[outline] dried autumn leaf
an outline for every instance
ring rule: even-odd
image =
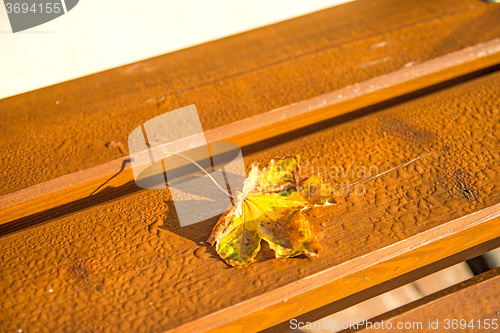
[[[260,249],[261,240],[265,240],[274,251],[276,258],[285,258],[305,254],[313,257],[318,255],[321,248],[313,229],[302,213],[306,209],[315,206],[327,205],[336,200],[337,195],[329,185],[323,183],[320,176],[314,176],[304,179],[298,179],[299,170],[299,157],[286,157],[276,162],[272,159],[268,166],[261,171],[254,165],[244,183],[243,192],[238,194],[234,207],[220,218],[207,242],[215,246],[217,252],[227,263],[233,266],[242,266],[250,264],[255,258]]]

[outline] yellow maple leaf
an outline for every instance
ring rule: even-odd
[[[244,184],[243,191],[237,195],[234,207],[220,218],[213,230],[208,242],[215,246],[217,253],[231,266],[242,266],[250,264],[255,258],[260,249],[261,240],[266,241],[275,253],[276,258],[285,258],[305,254],[313,257],[318,255],[321,249],[314,230],[301,212],[311,207],[327,205],[335,201],[338,195],[328,184],[324,184],[320,176],[313,176],[303,179],[299,179],[299,156],[283,158],[277,161],[271,160],[270,164],[261,171],[254,165]]]

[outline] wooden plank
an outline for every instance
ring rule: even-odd
[[[488,233],[491,228],[498,228],[498,218],[455,235],[450,236],[377,265],[332,282],[314,291],[289,299],[285,304],[277,304],[234,321],[213,331],[215,332],[236,327],[241,331],[251,323],[267,318],[266,313],[278,317],[282,322],[263,330],[263,332],[289,332],[292,318],[303,323],[318,321],[325,317],[397,288],[408,284],[429,274],[467,260],[498,246],[500,238],[489,238]],[[385,271],[385,280],[372,279]],[[256,330],[267,327],[269,323],[257,325]],[[450,247],[454,247],[457,252],[449,256]],[[481,235],[485,236],[473,240],[470,235]]]
[[[401,2],[394,0],[371,1],[361,0],[310,15],[148,60],[6,99],[0,100],[0,127],[4,130],[0,139],[0,193],[5,194],[113,160],[127,155],[126,143],[128,134],[139,124],[167,111],[195,103],[198,107],[203,128],[208,130],[320,95],[450,53],[500,36],[500,28],[497,23],[500,10],[498,6],[472,0],[435,2],[430,0]]]
[[[343,326],[345,330],[351,323],[355,323],[361,318],[366,319],[373,318],[422,298],[423,297],[444,289],[467,280],[474,276],[465,262],[461,261],[460,263],[446,268],[425,277],[386,292],[374,297],[358,303],[345,309],[338,311],[334,309],[339,307],[341,303],[355,302],[355,295],[347,297],[341,300],[335,302],[335,306],[331,304],[313,311],[315,315],[308,313],[295,318],[296,322],[287,321],[278,326],[282,331],[289,332],[291,326],[295,327],[300,322],[305,324],[300,326],[306,326],[308,322],[311,329],[301,329],[309,333],[315,333],[319,331],[341,331]],[[379,293],[383,286],[379,285],[363,291],[364,294],[368,293]],[[442,261],[441,265],[445,263],[449,265],[452,260],[458,260],[460,256],[454,255],[453,259],[449,257]],[[277,326],[275,326],[264,331],[278,332]],[[320,312],[325,313],[327,308],[334,313],[321,316]],[[304,320],[305,317],[314,317],[319,318],[318,320]],[[469,247],[466,258],[470,258],[472,252]],[[415,269],[411,275],[415,280]],[[318,329],[318,325],[324,325],[323,329]],[[396,280],[403,280],[400,275]],[[460,255],[463,261],[463,252]],[[430,289],[435,290],[429,293]],[[368,297],[365,294],[362,298]],[[483,252],[486,247],[482,247]],[[295,326],[290,324],[295,322]],[[436,262],[431,265],[435,266]]]
[[[337,122],[340,116],[352,113],[349,117],[355,117],[378,110],[377,104],[390,105],[390,100],[400,96],[394,103],[398,103],[433,91],[431,85],[437,85],[436,90],[453,84],[495,69],[495,65],[500,63],[500,38],[468,48],[410,67],[406,68],[300,102],[231,123],[205,132],[205,136],[208,142],[222,141],[233,142],[241,146],[245,153],[250,152],[254,153],[269,146],[269,140],[287,140],[292,136],[296,136],[298,131],[313,131]],[[100,203],[142,190],[134,186],[129,155],[112,161],[20,190],[0,196],[0,224],[10,224],[0,227],[0,236],[12,232],[84,209]],[[103,184],[127,189],[113,192],[98,192]]]
[[[387,327],[397,327],[398,323],[403,328],[398,330],[402,332],[413,332],[418,325],[423,331],[434,329],[443,332],[454,332],[458,330],[462,332],[495,331],[499,329],[500,314],[498,310],[498,300],[500,296],[500,267],[484,273],[451,287],[369,320],[370,323],[382,322],[387,323],[377,332],[387,332],[392,330]],[[345,330],[345,332],[370,332],[370,324],[361,325],[358,329]],[[405,323],[409,329],[404,328]]]
[[[282,304],[295,304],[287,314],[299,315],[310,310],[306,301],[281,303],[288,297],[297,299],[351,273],[361,279],[340,291],[362,291],[365,282],[377,285],[397,275],[400,269],[422,261],[426,266],[463,250],[492,241],[498,247],[498,219],[500,196],[499,186],[498,107],[495,102],[500,88],[497,84],[500,74],[494,74],[337,126],[246,156],[245,162],[248,167],[253,161],[265,164],[273,157],[299,153],[308,167],[333,166],[350,171],[352,166],[378,167],[377,178],[350,172],[344,175],[326,174],[327,181],[344,186],[365,179],[365,193],[360,196],[345,192],[337,205],[307,213],[311,222],[323,236],[321,257],[313,261],[302,258],[270,260],[263,254],[258,263],[242,269],[229,268],[205,242],[217,218],[184,228],[179,227],[168,191],[145,191],[74,214],[23,232],[0,238],[3,259],[0,283],[2,291],[0,322],[2,330],[75,329],[100,331],[105,330],[206,330],[228,325],[236,318]],[[281,313],[272,311],[273,315],[246,323],[251,330],[269,327],[283,321]],[[419,252],[417,257],[405,255],[426,244],[431,245],[445,237],[456,235],[455,242],[440,242],[440,251]],[[373,270],[370,276],[359,270],[386,263],[385,270]],[[407,266],[394,265],[400,255]],[[486,225],[488,232],[474,232]]]

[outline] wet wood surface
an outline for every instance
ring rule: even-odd
[[[500,38],[451,53],[414,66],[387,74],[310,99],[228,124],[205,132],[207,142],[225,141],[238,144],[245,153],[254,153],[274,144],[287,141],[299,135],[303,135],[368,114],[399,103],[405,100],[413,99],[498,69],[496,64],[500,63]],[[4,235],[85,209],[140,191],[134,184],[129,155],[121,158],[0,196],[0,235]],[[105,187],[109,191],[101,191]]]
[[[229,268],[206,242],[217,218],[180,228],[169,191],[142,191],[132,183],[123,184],[96,178],[81,188],[88,193],[103,185],[93,200],[68,206],[34,207],[30,220],[18,220],[14,229],[3,228],[0,243],[2,251],[0,328],[7,331],[168,331],[254,331],[271,327],[296,316],[319,316],[314,311],[322,307],[327,312],[373,296],[425,272],[429,273],[500,246],[500,182],[499,113],[500,75],[488,60],[487,71],[437,88],[429,92],[391,103],[348,119],[323,123],[309,130],[297,130],[282,137],[271,136],[255,145],[246,143],[245,163],[247,170],[254,161],[264,165],[273,157],[300,154],[309,173],[322,172],[327,181],[345,189],[335,206],[308,211],[308,218],[320,235],[323,251],[318,259],[296,258],[278,261],[263,251],[257,263],[241,269]],[[126,137],[132,128],[156,115],[186,104],[197,103],[204,129],[211,129],[399,69],[416,56],[419,62],[499,37],[492,24],[481,34],[475,33],[498,17],[498,7],[478,2],[451,2],[446,6],[429,1],[410,3],[410,14],[388,0],[383,10],[370,2],[360,1],[291,21],[0,101],[5,128],[1,190],[5,194],[126,155]],[[347,30],[346,13],[360,22],[358,29]],[[394,59],[358,67],[383,55],[391,53]],[[428,31],[454,31],[447,40]],[[172,73],[185,74],[186,82],[168,78]],[[260,128],[247,136],[261,136],[270,130]],[[264,50],[262,56],[250,57],[256,48]],[[13,221],[4,212],[2,227]],[[376,12],[386,18],[373,24]],[[344,58],[342,66],[325,65]],[[417,45],[422,46],[405,53],[404,49]],[[223,50],[235,50],[234,59]],[[304,28],[315,22],[314,32]],[[281,37],[269,41],[273,33]]]
[[[479,275],[473,278],[397,309],[372,319],[374,323],[383,321],[395,327],[400,323],[407,325],[408,329],[401,329],[400,332],[414,332],[416,325],[420,325],[422,331],[435,329],[441,332],[454,332],[458,331],[465,332],[494,332],[499,329],[500,313],[498,306],[498,300],[500,296],[500,267]],[[364,329],[354,330],[346,330],[346,332],[367,332],[371,330],[365,327]],[[386,327],[376,331],[380,332],[387,332],[392,330]]]
[[[455,1],[408,1],[403,5],[397,0],[370,1],[360,0],[299,18],[147,60],[6,99],[0,100],[0,127],[4,130],[0,139],[0,194],[4,194],[113,160],[127,155],[127,136],[136,126],[162,113],[191,104],[197,104],[203,129],[208,130],[242,119],[301,101],[416,64],[499,37],[500,27],[497,23],[500,12],[498,5],[473,0]]]
[[[285,302],[278,303],[261,311],[255,312],[212,331],[222,332],[228,329],[234,329],[242,331],[251,323],[258,323],[255,330],[262,330],[262,332],[289,332],[291,318],[303,323],[317,321],[364,301],[415,281],[430,274],[477,256],[498,246],[500,240],[497,234],[491,236],[488,231],[497,228],[500,219],[496,218],[487,222],[413,250],[401,255],[326,284],[321,287],[296,297],[290,298]],[[365,314],[358,317],[368,319]],[[274,322],[282,321],[278,324],[271,326]]]
[[[351,170],[351,166],[377,166],[380,176],[364,183],[366,192],[358,197],[354,191],[346,192],[337,205],[320,210],[311,210],[307,216],[322,236],[323,251],[319,259],[313,261],[303,258],[276,260],[263,256],[259,262],[241,270],[228,267],[205,242],[216,219],[183,228],[179,228],[168,191],[145,191],[0,239],[2,250],[3,324],[6,330],[24,326],[42,330],[81,328],[90,330],[121,329],[157,331],[182,327],[187,331],[212,328],[232,321],[246,311],[256,311],[284,301],[344,275],[405,253],[422,245],[482,223],[498,215],[499,189],[498,107],[495,98],[500,92],[497,84],[500,74],[496,73],[432,95],[288,142],[245,157],[245,163],[258,162],[264,164],[273,157],[299,153],[310,168],[323,166]],[[327,181],[344,185],[370,177],[348,171],[345,177],[328,173]],[[387,280],[386,269],[367,277],[375,284]],[[485,236],[493,238],[499,237],[498,218]],[[442,248],[436,255],[454,254],[456,243]],[[276,318],[268,315],[269,324]],[[428,253],[421,258],[433,258]]]

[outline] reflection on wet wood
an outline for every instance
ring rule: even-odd
[[[7,331],[24,330],[153,331],[262,330],[299,316],[312,320],[499,246],[500,154],[498,143],[500,79],[493,56],[449,72],[396,87],[396,96],[386,90],[358,99],[315,111],[318,118],[301,115],[274,124],[275,128],[263,127],[227,139],[244,146],[246,168],[256,161],[263,165],[276,156],[301,154],[305,170],[323,173],[326,180],[344,191],[338,203],[321,211],[312,209],[306,214],[320,236],[324,251],[316,261],[300,257],[280,261],[263,254],[255,264],[241,269],[229,268],[205,242],[218,217],[181,229],[169,191],[142,191],[134,184],[125,158],[113,163],[129,130],[153,116],[196,101],[206,130],[283,107],[394,71],[417,58],[421,62],[500,36],[493,23],[499,8],[473,1],[441,3],[425,1],[427,8],[410,4],[403,12],[401,3],[384,0],[385,7],[362,1],[96,75],[0,101],[5,129],[2,177],[4,194],[69,174],[78,185],[60,182],[61,190],[40,188],[36,198],[3,206],[0,245],[2,251],[0,328]],[[425,88],[425,82],[446,82],[448,73],[457,80],[416,95],[407,94]],[[102,167],[97,176],[81,181],[73,171]],[[167,80],[169,68],[178,75],[181,68],[189,68],[186,81]],[[336,106],[345,113],[369,107],[348,117],[334,114]],[[221,56],[236,48],[235,63]],[[359,29],[347,28],[347,19],[361,22]],[[54,112],[53,102],[58,99],[65,108]],[[337,59],[345,59],[344,66],[330,66]],[[372,24],[374,14],[381,23],[374,31]],[[48,159],[64,161],[54,166],[44,162]],[[439,31],[455,31],[444,40]],[[52,132],[43,139],[37,128]],[[69,122],[61,128],[53,117]],[[191,62],[202,55],[208,62]],[[395,58],[380,62],[373,60],[388,58],[386,52]],[[466,73],[487,68],[471,77]],[[281,37],[271,42],[272,33]],[[26,131],[18,131],[21,121]]]

